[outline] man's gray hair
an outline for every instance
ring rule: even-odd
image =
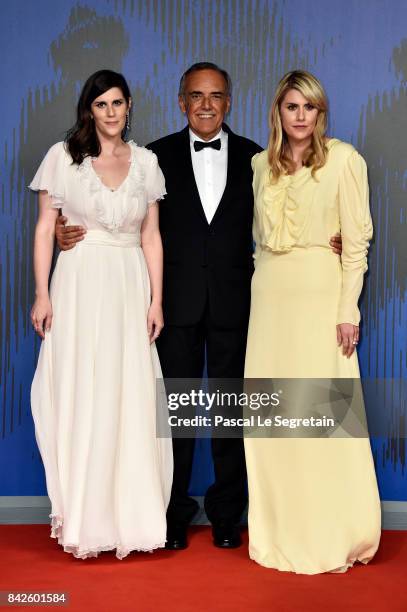
[[[182,76],[180,80],[178,96],[185,96],[185,86],[187,78],[190,74],[203,70],[212,70],[217,72],[222,75],[225,81],[226,85],[226,94],[231,97],[232,89],[232,82],[230,77],[228,73],[224,70],[215,64],[210,62],[200,62],[194,64],[187,69]]]

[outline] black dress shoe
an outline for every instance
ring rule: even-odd
[[[213,542],[215,546],[222,548],[238,548],[241,544],[241,538],[239,528],[235,525],[227,523],[221,523],[219,524],[213,525],[212,530],[213,538]]]
[[[168,525],[167,530],[167,540],[165,546],[166,549],[171,550],[179,550],[186,549],[188,545],[187,536],[187,525],[181,524],[177,524],[175,525]]]

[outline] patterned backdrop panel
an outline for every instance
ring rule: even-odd
[[[178,77],[191,62],[206,60],[214,61],[229,70],[233,81],[233,102],[228,121],[232,129],[266,146],[268,133],[267,120],[270,101],[278,80],[288,70],[301,66],[312,71],[324,82],[330,101],[330,134],[353,143],[367,159],[371,189],[371,206],[376,232],[370,254],[370,268],[362,301],[363,337],[359,352],[363,377],[393,380],[406,379],[407,363],[406,257],[407,89],[407,40],[406,36],[407,4],[402,0],[344,0],[340,2],[285,0],[69,0],[29,2],[17,0],[2,7],[0,30],[3,51],[0,69],[2,76],[0,155],[1,188],[0,295],[0,375],[1,397],[0,426],[0,495],[40,495],[45,493],[44,475],[35,440],[30,412],[30,385],[40,344],[30,327],[29,312],[33,297],[32,241],[36,215],[36,199],[26,188],[48,146],[61,139],[72,123],[78,92],[89,73],[104,67],[124,72],[131,86],[134,103],[132,137],[141,145],[185,125],[177,104]],[[407,501],[406,436],[406,408],[403,396],[389,414],[383,435],[372,440],[382,499]],[[198,441],[191,492],[201,495],[213,476],[207,441]]]

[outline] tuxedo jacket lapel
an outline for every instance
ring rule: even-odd
[[[233,132],[223,123],[223,129],[228,135],[228,151],[227,174],[225,189],[223,193],[215,214],[211,222],[211,225],[215,223],[219,217],[231,201],[231,194],[233,186],[238,176],[239,170],[239,162],[237,152],[238,152]]]
[[[206,225],[208,225],[200,197],[193,169],[191,156],[189,130],[188,126],[179,132],[180,142],[179,151],[176,152],[174,161],[177,165],[177,170],[182,174],[186,191],[191,194],[192,205],[195,206]]]

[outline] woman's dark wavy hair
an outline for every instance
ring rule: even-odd
[[[110,89],[116,87],[120,89],[128,105],[131,95],[128,85],[122,74],[109,70],[100,70],[91,75],[87,80],[84,85],[80,95],[77,107],[77,119],[75,124],[67,133],[65,141],[69,152],[73,160],[73,163],[80,165],[86,156],[97,157],[101,151],[100,143],[97,136],[93,119],[91,117],[91,105],[94,100]],[[124,139],[126,133],[126,127],[121,134]]]

